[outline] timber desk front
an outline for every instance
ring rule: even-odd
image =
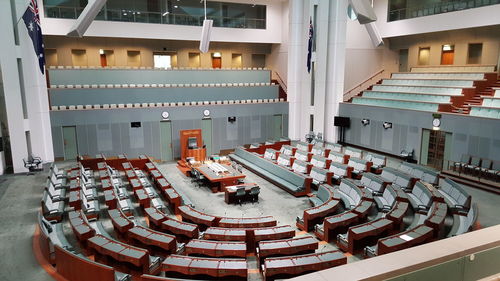
[[[180,214],[183,220],[184,221],[191,222],[196,224],[200,226],[212,227],[213,226],[228,228],[252,228],[269,227],[273,227],[277,225],[277,221],[271,216],[258,217],[254,218],[238,218],[218,217],[203,213],[189,206],[185,205],[179,207]]]
[[[244,188],[245,190],[245,195],[243,199],[245,201],[250,201],[254,199],[256,199],[257,202],[258,200],[258,194],[254,195],[249,194],[251,193],[252,188],[260,187],[256,184],[254,183],[244,183],[246,184],[242,184],[231,186],[227,186],[225,189],[225,203],[227,204],[236,203],[236,197],[237,189],[240,188]],[[256,198],[252,198],[252,196],[256,196]]]
[[[204,163],[200,165],[194,165],[191,167],[199,172],[210,182],[210,186],[213,193],[220,192],[224,192],[226,186],[230,186],[238,184],[238,180],[246,177],[245,175],[239,172],[230,165],[226,163],[214,163],[210,162],[208,163]],[[217,172],[211,167],[214,164],[216,164],[225,168],[225,171]]]

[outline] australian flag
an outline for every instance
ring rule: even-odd
[[[313,48],[313,42],[314,30],[312,22],[312,19],[310,19],[309,36],[308,46],[307,63],[307,69],[309,74],[311,70],[311,60]]]
[[[45,62],[44,51],[44,47],[41,28],[40,24],[40,20],[38,8],[36,0],[30,0],[28,7],[23,15],[23,19],[26,25],[28,33],[33,43],[34,49],[36,54],[38,58],[40,70],[42,74],[44,74]]]

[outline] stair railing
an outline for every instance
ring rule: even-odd
[[[368,88],[379,80],[383,78],[388,78],[384,76],[386,75],[385,69],[381,69],[362,82],[357,85],[344,93],[343,100],[345,102],[349,100],[353,97],[358,95],[360,93]]]
[[[272,78],[276,78],[276,80],[277,80],[279,84],[286,93],[287,91],[287,87],[282,78],[281,77],[278,72],[274,71],[275,76]]]

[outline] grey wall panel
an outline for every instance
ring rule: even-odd
[[[77,139],[78,151],[80,154],[80,151],[88,151],[88,137],[87,129],[85,125],[77,125],[76,128]],[[83,137],[78,137],[81,135]]]
[[[49,70],[50,76],[50,84],[55,85],[78,84],[82,85],[89,84],[163,84],[222,83],[251,83],[255,82],[263,83],[270,82],[271,74],[269,70],[167,70],[155,70],[95,69],[66,69],[62,70],[54,69]]]
[[[480,137],[476,136],[473,135],[469,137],[468,147],[467,149],[468,153],[472,155],[476,155],[478,154],[479,138]]]
[[[64,157],[63,143],[62,128],[59,126],[52,126],[51,129],[52,133],[53,143],[54,155],[57,157]]]
[[[273,99],[278,98],[278,85],[271,86],[239,87],[193,87],[171,88],[107,88],[85,89],[49,89],[50,102],[52,106],[60,106],[96,104],[114,104],[141,103],[176,102],[209,101],[261,99]]]
[[[416,155],[420,155],[421,137],[422,129],[427,129],[432,130],[432,113],[419,111],[395,109],[345,103],[341,103],[339,109],[339,115],[351,117],[352,120],[357,120],[365,118],[370,120],[371,131],[374,131],[371,136],[375,135],[375,142],[371,142],[368,148],[378,150],[397,155],[405,148],[414,149]],[[471,154],[486,158],[500,160],[500,121],[495,119],[476,117],[463,115],[442,113],[440,129],[445,132],[449,132],[453,134],[451,160],[458,161],[463,153]],[[351,127],[348,131],[347,137],[347,142],[357,145],[365,146],[359,139],[355,138],[351,132],[355,132],[363,125],[359,122],[351,122]],[[393,134],[385,132],[381,124],[385,121],[393,123],[393,129],[385,131],[393,131]],[[405,130],[405,125],[410,130]],[[398,130],[399,133],[394,132]]]
[[[284,103],[270,104],[232,105],[179,107],[171,107],[140,109],[79,110],[71,111],[52,111],[51,116],[55,157],[63,157],[61,126],[83,126],[77,137],[83,145],[80,154],[91,155],[101,152],[111,156],[120,153],[125,153],[130,157],[135,157],[139,154],[147,154],[156,158],[161,158],[160,146],[159,123],[162,119],[160,114],[164,111],[169,111],[172,124],[173,154],[176,158],[180,157],[179,130],[200,128],[204,109],[210,109],[213,123],[213,152],[217,153],[222,149],[231,149],[237,146],[254,142],[263,142],[272,136],[272,123],[274,114],[286,114],[288,110],[288,104]],[[130,141],[130,122],[140,122],[143,130],[143,139],[144,145],[140,148],[132,148]],[[236,136],[235,140],[228,140],[226,136],[227,116],[237,116]],[[260,138],[252,138],[250,134],[250,118],[257,118],[261,125]],[[111,148],[104,151],[99,150],[98,141],[106,147],[110,144]],[[287,128],[288,118],[284,118],[284,127]],[[103,130],[98,134],[98,126]],[[99,139],[106,136],[105,140]]]
[[[87,130],[87,137],[88,147],[88,151],[83,153],[80,154],[95,155],[98,153],[97,144],[97,128],[96,124],[88,124],[87,126],[86,124]]]

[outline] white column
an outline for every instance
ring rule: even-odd
[[[292,139],[300,139],[301,115],[303,114],[301,92],[302,85],[301,68],[303,69],[305,65],[305,61],[302,60],[303,56],[302,51],[304,49],[303,40],[304,35],[303,32],[304,27],[303,12],[304,0],[290,0],[289,5],[289,17],[288,68],[288,75],[287,96],[289,104],[289,129],[288,136]]]
[[[31,150],[33,155],[41,157],[44,162],[53,162],[54,160],[49,107],[49,100],[45,75],[41,74],[38,64],[38,60],[26,28],[24,22],[21,20],[18,25],[19,32],[19,36],[21,43],[21,56],[23,64],[23,69],[26,99],[26,105],[28,113],[28,120],[29,128],[31,140]]]
[[[2,120],[8,128],[14,173],[27,171],[24,167],[23,160],[28,154],[24,127],[24,120],[22,104],[20,79],[17,60],[21,49],[15,43],[14,27],[13,23],[18,21],[17,16],[12,14],[11,1],[0,1],[0,38],[2,38],[0,45],[0,60],[1,72],[4,90],[6,116],[8,120]]]
[[[21,18],[27,7],[28,1],[22,0],[16,0],[12,10],[10,1],[0,1],[0,39],[0,62],[5,100],[5,110],[6,120],[1,120],[8,127],[14,173],[25,172],[23,158],[28,158],[28,150],[26,136],[26,131],[30,131],[31,145],[32,155],[41,157],[43,161],[54,161],[48,96],[45,76],[41,74],[38,63],[38,59],[35,53],[32,42],[29,36],[24,22]],[[23,115],[22,88],[24,88],[27,118]],[[18,29],[18,45],[16,45],[14,29],[15,24]],[[18,60],[20,58],[22,69],[22,75],[19,71]],[[42,5],[38,7],[43,10]]]
[[[327,93],[325,107],[325,113],[324,118],[325,122],[324,127],[324,137],[326,141],[333,142],[337,141],[337,129],[334,125],[334,118],[338,113],[339,104],[343,99],[345,63],[346,49],[346,35],[347,13],[347,0],[340,0],[336,1],[330,1],[328,48],[329,51],[327,59]]]

